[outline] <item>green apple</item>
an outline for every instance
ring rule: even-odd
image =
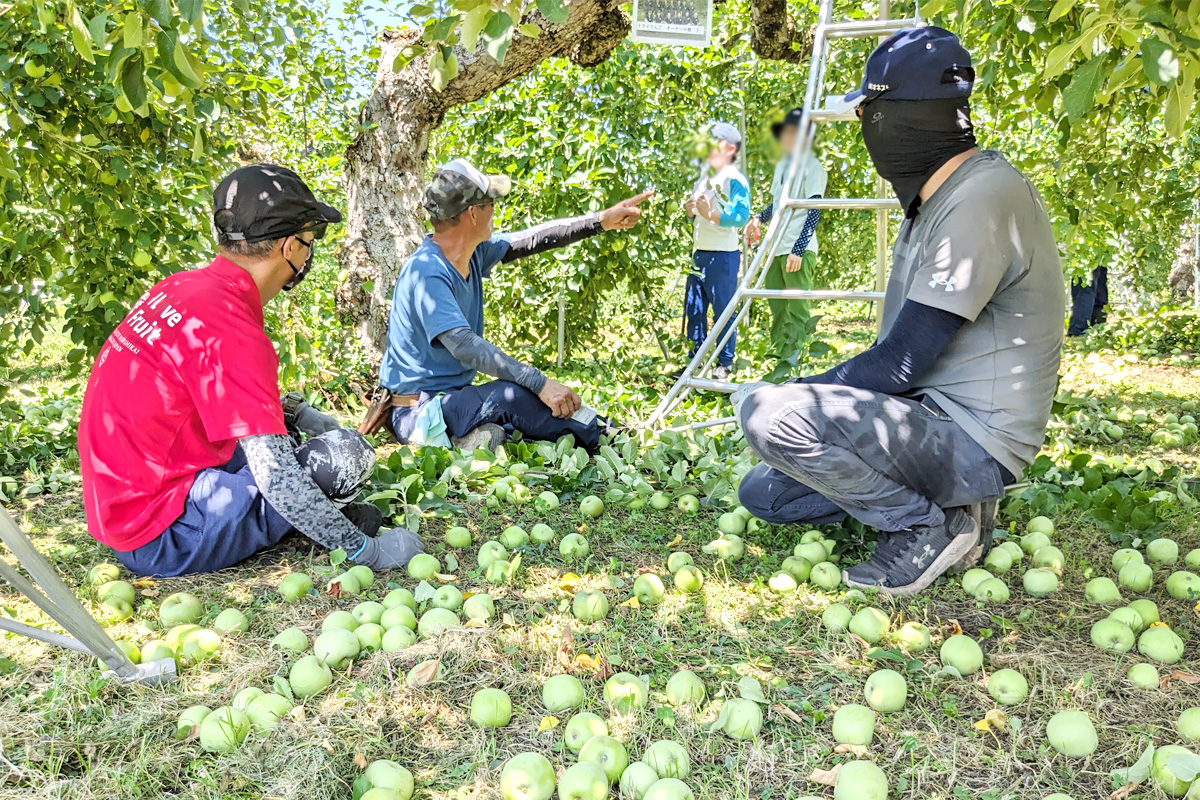
[[[1020,545],[1025,554],[1031,556],[1043,547],[1050,546],[1050,539],[1044,534],[1039,532],[1028,533],[1021,538]]]
[[[340,609],[329,612],[322,622],[321,630],[324,632],[335,629],[340,629],[352,631],[359,625],[358,620],[351,612]]]
[[[184,661],[194,664],[216,656],[222,648],[222,638],[212,630],[198,629],[184,639],[180,653]]]
[[[202,747],[209,752],[222,753],[230,753],[236,751],[245,739],[250,729],[250,721],[245,713],[232,707],[222,707],[214,710],[203,718],[200,724],[199,739]]]
[[[205,718],[212,713],[211,709],[202,705],[193,705],[184,710],[178,718],[174,735],[177,740],[181,740],[187,738],[195,727],[201,724]]]
[[[264,695],[264,691],[256,687],[247,687],[236,694],[229,704],[232,707],[245,712],[249,704],[255,699]]]
[[[396,627],[404,627],[410,630],[415,630],[417,626],[417,620],[414,611],[406,606],[395,606],[384,611],[380,619],[379,623],[386,631]]]
[[[661,779],[653,768],[643,762],[639,761],[630,764],[620,778],[619,785],[620,797],[624,800],[643,800],[646,792],[654,784]]]
[[[530,537],[535,543],[542,544],[551,543],[556,537],[556,532],[548,525],[544,523],[537,523],[530,529]]]
[[[798,589],[798,584],[794,577],[786,572],[779,572],[768,579],[768,588],[777,594],[781,594],[793,592]]]
[[[145,642],[140,649],[140,658],[139,663],[149,663],[160,660],[169,659],[176,660],[176,653],[165,641],[156,639]]]
[[[875,711],[865,706],[857,704],[847,704],[840,707],[834,715],[832,723],[832,735],[839,744],[868,746],[872,743],[877,717]]]
[[[670,778],[685,779],[690,775],[690,759],[686,749],[677,742],[669,740],[660,740],[651,744],[645,751],[643,755],[643,762],[650,766],[657,774],[659,778]]]
[[[638,677],[628,672],[621,672],[613,675],[605,682],[603,691],[605,701],[617,711],[621,713],[625,713],[644,707],[648,698],[648,690],[646,684]]]
[[[132,663],[136,664],[140,664],[141,655],[140,651],[136,645],[129,641],[125,640],[114,640],[114,644],[121,650]],[[107,669],[106,664],[102,668]]]
[[[725,512],[718,519],[718,528],[721,533],[727,535],[740,535],[745,532],[747,519],[735,512]]]
[[[811,572],[812,564],[806,559],[793,556],[788,556],[781,565],[781,570],[792,576],[797,583],[802,583],[808,580]]]
[[[719,559],[732,561],[743,557],[745,550],[745,544],[739,535],[723,535],[702,547],[703,552],[716,555]]]
[[[402,800],[401,795],[393,790],[384,788],[371,788],[362,794],[359,800]]]
[[[361,653],[361,644],[354,631],[336,628],[321,633],[316,639],[313,646],[313,653],[322,663],[335,670],[342,670]]]
[[[374,574],[370,568],[365,565],[353,565],[346,572],[354,576],[358,583],[360,591],[364,591],[374,584]]]
[[[686,565],[681,567],[675,572],[673,581],[676,588],[685,593],[696,593],[702,590],[704,579],[703,574],[695,565]]]
[[[489,594],[474,594],[463,603],[462,610],[467,619],[474,619],[482,621],[486,623],[492,619],[495,613],[495,607],[493,599]]]
[[[326,585],[326,593],[332,592],[335,585],[339,587],[340,592],[343,594],[354,596],[359,594],[362,590],[359,580],[352,572],[346,571],[332,578]]]
[[[665,587],[660,577],[652,573],[643,573],[636,578],[633,587],[634,594],[641,605],[656,605],[661,602],[665,594]]]
[[[822,615],[822,623],[825,628],[831,632],[835,633],[842,632],[847,630],[852,619],[853,615],[849,608],[840,603],[833,603],[826,608]]]
[[[886,776],[880,768],[868,761],[854,760],[843,764],[837,775],[834,790],[834,800],[887,800],[889,789]]]
[[[461,526],[454,526],[449,529],[446,534],[446,539],[447,545],[453,548],[465,548],[470,546],[473,542],[473,536],[471,532],[468,528]]]
[[[570,533],[563,537],[560,543],[559,548],[560,555],[568,561],[582,560],[588,556],[590,549],[587,539],[582,535],[578,533]]]
[[[556,786],[555,771],[549,760],[539,753],[526,752],[516,755],[505,763],[500,776],[499,787],[503,800],[550,800],[554,793]]]
[[[493,688],[486,688],[477,691],[472,697],[470,715],[471,719],[477,726],[487,728],[498,728],[507,725],[511,719],[512,713],[512,704],[509,696],[504,690]]]
[[[588,740],[597,735],[607,735],[609,731],[607,726],[603,719],[591,712],[582,712],[573,716],[568,722],[564,730],[564,743],[567,748],[577,753]]]
[[[292,711],[294,706],[291,701],[279,694],[263,694],[251,701],[245,711],[252,727],[258,730],[271,730],[278,726],[280,719]]]
[[[1123,548],[1116,551],[1112,558],[1112,567],[1119,572],[1123,567],[1130,563],[1140,564],[1144,563],[1144,559],[1140,551],[1130,548]]]
[[[500,542],[494,541],[487,541],[480,548],[477,555],[477,561],[480,567],[485,570],[492,564],[497,561],[506,560],[509,554],[507,550]]]
[[[400,800],[410,800],[414,789],[414,781],[412,773],[406,768],[394,761],[381,759],[371,762],[362,774],[363,777],[373,790],[388,790],[394,792]]]
[[[419,553],[410,560],[407,566],[407,572],[410,577],[416,580],[433,580],[435,576],[439,572],[441,565],[437,558],[429,554],[423,553]]]
[[[1183,739],[1191,741],[1200,740],[1200,708],[1193,707],[1187,709],[1182,712],[1177,721],[1177,729]]]
[[[384,627],[376,623],[366,623],[357,627],[353,633],[358,640],[360,645],[360,652],[367,653],[375,652],[381,649],[382,645],[382,639],[385,633]]]
[[[117,580],[120,576],[120,569],[117,565],[110,563],[102,563],[94,566],[88,571],[88,580],[91,585],[96,586],[100,586]]]
[[[670,702],[674,705],[698,705],[703,702],[706,694],[706,689],[703,682],[691,669],[679,669],[668,681],[665,688],[665,693]]]
[[[597,518],[604,512],[604,503],[600,498],[594,495],[590,495],[582,499],[579,507],[581,513],[585,516],[592,518]]]
[[[1156,785],[1167,795],[1171,797],[1182,797],[1189,792],[1190,782],[1177,776],[1168,763],[1172,756],[1193,755],[1188,749],[1178,745],[1166,745],[1157,748],[1154,752],[1151,770],[1151,775]]]
[[[898,672],[888,669],[882,669],[876,671],[869,676],[864,688],[865,697],[867,704],[876,711],[883,713],[889,713],[900,710],[906,704],[907,692],[907,684],[904,678]]]
[[[615,739],[607,735],[598,735],[590,738],[581,748],[578,755],[579,763],[592,762],[601,768],[610,784],[617,783],[621,774],[628,765],[628,755],[624,746]]]
[[[675,778],[662,778],[647,789],[642,800],[695,800],[695,793],[682,781]]]
[[[931,644],[931,634],[929,629],[919,622],[911,621],[906,623],[897,631],[896,636],[904,649],[909,653],[919,653],[928,649]]]
[[[1128,563],[1118,572],[1118,579],[1121,585],[1132,591],[1141,593],[1149,590],[1153,583],[1153,571],[1150,565],[1142,563]]]
[[[666,493],[659,491],[653,494],[649,501],[649,505],[656,510],[664,510],[670,505],[671,499]]]
[[[1091,632],[1091,640],[1094,646],[1117,653],[1125,653],[1133,648],[1136,638],[1134,632],[1125,623],[1109,618],[1099,620],[1092,625]]]
[[[686,552],[680,551],[676,551],[669,556],[667,564],[669,572],[673,574],[677,572],[682,567],[694,564],[692,556]]]
[[[112,602],[119,601],[131,606],[136,602],[136,591],[133,585],[123,580],[111,580],[99,586],[96,593],[97,597],[103,602]]]
[[[196,631],[200,630],[200,626],[193,624],[182,624],[174,626],[165,632],[162,638],[171,649],[176,651],[180,651],[186,638]]]
[[[1045,569],[1051,571],[1057,576],[1061,576],[1063,571],[1065,558],[1061,550],[1054,546],[1050,545],[1038,549],[1033,555],[1032,564],[1034,568]]]
[[[718,719],[714,724],[714,729],[723,730],[727,735],[736,740],[742,741],[755,738],[761,730],[763,719],[762,709],[757,702],[743,698],[732,698],[724,701]]]
[[[1184,645],[1181,639],[1168,627],[1160,625],[1149,628],[1140,635],[1137,645],[1139,653],[1157,662],[1168,664],[1175,664],[1181,659],[1184,651]]]
[[[525,484],[517,483],[513,485],[508,497],[509,502],[518,505],[524,505],[532,502],[533,498],[531,490]]]
[[[416,633],[411,629],[403,625],[399,625],[393,628],[385,630],[380,643],[380,650],[387,653],[396,652],[411,646],[416,642]]]
[[[446,584],[439,588],[431,599],[431,607],[444,609],[456,612],[462,608],[463,602],[463,594],[454,584]]]
[[[559,780],[558,787],[558,794],[559,800],[603,800],[609,796],[609,781],[603,770],[596,764],[584,761],[576,764],[566,769]]]
[[[461,623],[458,617],[454,612],[447,609],[432,608],[424,613],[419,620],[417,631],[422,638],[432,638],[440,635],[447,630],[458,627]]]
[[[371,623],[380,624],[386,610],[381,603],[373,601],[365,601],[356,605],[351,613],[359,625]]]
[[[1008,550],[997,548],[993,548],[985,558],[984,565],[986,569],[996,575],[1004,574],[1012,568],[1013,564],[1013,560],[1012,556]]]
[[[1158,609],[1154,602],[1144,598],[1132,601],[1128,607],[1137,612],[1143,623],[1140,627],[1134,629],[1139,633],[1144,627],[1154,623],[1160,621],[1160,617]]]
[[[1078,758],[1092,755],[1097,748],[1098,740],[1094,725],[1085,713],[1073,709],[1056,713],[1046,724],[1046,737],[1051,746],[1062,755]]]
[[[582,589],[576,593],[572,605],[572,611],[576,618],[584,622],[594,622],[605,618],[609,610],[609,601],[602,591],[591,589]]]
[[[1009,706],[1023,702],[1029,695],[1029,686],[1027,681],[1021,673],[1011,669],[1001,669],[988,676],[987,691],[999,705]]]
[[[965,634],[959,634],[947,638],[942,644],[940,650],[940,658],[945,665],[954,667],[962,676],[976,673],[983,665],[983,653],[978,643]]]
[[[1085,597],[1088,602],[1100,605],[1111,605],[1121,602],[1120,592],[1115,582],[1107,577],[1097,577],[1089,581],[1085,588]]]
[[[981,568],[972,568],[964,572],[959,584],[967,594],[974,596],[977,594],[978,588],[983,582],[993,577],[993,573]]]
[[[828,561],[815,564],[810,574],[809,582],[816,586],[827,591],[834,591],[841,583],[841,573],[837,565]]]
[[[1006,552],[1011,556],[1013,565],[1019,564],[1025,555],[1018,542],[1010,539],[1002,542],[996,545],[996,549],[1002,550]]]
[[[1185,557],[1185,563],[1187,567],[1191,569],[1200,570],[1200,547],[1189,551]]]
[[[793,557],[803,559],[811,565],[815,565],[824,562],[828,560],[828,554],[824,546],[819,540],[815,542],[803,542],[797,545],[793,551]]]
[[[163,624],[171,626],[197,623],[204,615],[204,607],[202,601],[193,594],[186,592],[179,592],[166,597],[160,606],[159,617]]]
[[[877,608],[869,607],[860,610],[850,619],[849,628],[850,632],[858,636],[869,643],[873,644],[878,642],[887,634],[890,624],[889,617]]]
[[[120,622],[131,618],[133,614],[133,608],[131,604],[121,599],[113,597],[104,600],[100,605],[101,615],[104,620],[110,623]]]
[[[558,509],[560,502],[559,497],[554,493],[550,491],[542,491],[534,501],[535,509],[541,513],[551,513]]]
[[[389,610],[398,606],[404,606],[415,612],[417,608],[415,597],[410,590],[403,588],[398,588],[389,592],[383,599],[382,604],[385,609]]]
[[[977,588],[976,598],[986,602],[1007,602],[1010,598],[1010,591],[1007,585],[1003,581],[998,578],[990,578],[981,583]]]
[[[687,514],[696,514],[700,509],[700,503],[697,497],[692,494],[684,494],[678,498],[677,503],[678,510]]]
[[[213,630],[221,634],[226,635],[230,633],[247,631],[249,626],[249,621],[245,614],[240,610],[235,608],[230,608],[222,611],[212,623]]]
[[[1109,614],[1109,619],[1115,620],[1125,624],[1136,634],[1145,629],[1146,624],[1137,611],[1131,606],[1116,609]]]
[[[555,713],[579,707],[585,700],[585,691],[583,685],[576,677],[568,674],[561,674],[549,678],[543,686],[541,696],[544,704],[550,713]]]
[[[1187,571],[1180,570],[1171,574],[1166,581],[1166,588],[1170,596],[1178,600],[1194,601],[1200,598],[1200,576]]]
[[[512,569],[512,563],[506,560],[498,560],[491,563],[488,567],[485,574],[485,579],[491,584],[497,586],[504,584],[509,580]]]
[[[310,576],[305,573],[298,572],[289,574],[282,579],[278,588],[280,594],[287,602],[296,602],[307,594],[313,587],[313,582]]]
[[[1052,521],[1047,517],[1038,515],[1032,518],[1027,524],[1026,528],[1027,532],[1036,532],[1049,536],[1053,534],[1055,529]]]
[[[1151,564],[1160,565],[1167,565],[1177,563],[1179,556],[1179,548],[1176,542],[1168,538],[1158,538],[1148,543],[1146,547],[1146,556]]]
[[[1045,597],[1058,590],[1059,586],[1058,576],[1047,569],[1028,569],[1023,577],[1023,586],[1026,593],[1033,597]]]
[[[1138,663],[1131,666],[1127,674],[1127,679],[1140,688],[1149,690],[1158,689],[1160,686],[1160,677],[1157,668],[1150,664],[1144,663]]]
[[[528,543],[529,539],[529,535],[523,528],[514,525],[507,528],[503,531],[499,539],[502,545],[510,551],[514,550]]]
[[[280,632],[270,641],[272,645],[280,649],[300,653],[307,652],[309,645],[309,640],[306,634],[298,628],[293,627]]]

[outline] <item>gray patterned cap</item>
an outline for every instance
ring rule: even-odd
[[[434,220],[446,220],[456,217],[472,206],[480,205],[491,199],[506,196],[511,190],[513,182],[505,175],[486,175],[462,158],[447,163],[437,170],[425,191],[422,205]]]

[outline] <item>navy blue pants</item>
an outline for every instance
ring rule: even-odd
[[[1078,336],[1084,334],[1091,326],[1103,324],[1106,318],[1106,307],[1108,303],[1107,267],[1098,267],[1093,270],[1090,284],[1084,285],[1078,281],[1073,281],[1071,286],[1072,308],[1068,330],[1068,336]]]
[[[688,277],[686,286],[685,307],[687,334],[692,343],[692,350],[690,356],[694,355],[707,336],[709,327],[708,310],[711,305],[714,323],[732,299],[737,286],[741,252],[707,251],[699,250],[692,253],[695,269]],[[732,367],[735,353],[736,329],[730,336],[718,356],[718,364]],[[733,325],[735,317],[730,319],[721,335]]]
[[[230,461],[222,467],[199,471],[187,497],[182,515],[157,538],[132,551],[114,553],[117,560],[136,575],[170,577],[215,571],[232,566],[277,543],[292,530],[292,526],[266,500],[258,489],[242,450],[238,447]],[[297,459],[324,493],[340,506],[354,499],[370,477],[370,471],[362,475],[345,475],[346,464],[366,462],[355,458],[363,448],[371,449],[370,443],[355,431],[338,429],[310,439],[296,450]]]
[[[571,418],[561,419],[554,417],[549,407],[531,391],[511,381],[496,380],[487,383],[448,390],[441,394],[442,414],[450,436],[459,438],[485,423],[498,424],[509,433],[519,430],[526,439],[555,441],[565,433],[573,434],[578,445],[594,453],[599,447],[599,429],[596,419],[585,425]],[[398,408],[393,413],[393,426],[401,442],[406,442],[413,429],[413,413],[420,405],[409,408]],[[422,392],[420,404],[428,401],[432,396]]]

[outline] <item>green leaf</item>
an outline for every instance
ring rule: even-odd
[[[121,67],[119,85],[122,93],[132,108],[137,109],[144,105],[147,99],[147,94],[144,76],[144,66],[142,54],[138,53],[125,60]]]
[[[537,0],[536,5],[539,12],[543,14],[550,22],[560,24],[566,21],[569,16],[569,10],[566,6],[563,0]]]
[[[484,40],[486,52],[499,63],[503,64],[511,39],[513,31],[512,21],[507,13],[501,12],[494,15],[489,21],[481,35]]]
[[[1059,0],[1052,9],[1048,17],[1048,22],[1053,22],[1065,15],[1076,5],[1077,0]]]
[[[460,38],[465,49],[469,52],[473,52],[476,48],[479,36],[493,13],[489,5],[485,4],[468,11],[460,27]]]
[[[1166,43],[1156,37],[1148,37],[1142,41],[1141,47],[1143,66],[1143,70],[1150,81],[1159,85],[1166,86],[1176,81],[1180,73],[1180,65],[1178,54]]]
[[[1072,123],[1086,115],[1094,106],[1095,95],[1102,83],[1104,77],[1102,71],[1107,55],[1101,55],[1093,58],[1075,71],[1068,86],[1063,90],[1063,99],[1068,118]]]
[[[195,24],[201,17],[203,13],[203,0],[177,0],[180,16],[185,23],[189,25]]]
[[[142,43],[143,31],[141,17],[137,12],[130,12],[125,15],[123,26],[123,39],[124,47],[131,49],[136,49],[140,47]]]
[[[530,38],[535,38],[539,36],[541,32],[540,26],[533,24],[524,24],[519,26],[518,30],[523,35]]]
[[[106,11],[98,14],[88,24],[87,28],[92,40],[94,46],[98,47],[102,47],[106,41],[107,35],[106,31],[109,15]]]
[[[343,548],[338,548],[330,553],[330,561],[332,566],[336,567],[347,560],[347,554]]]
[[[1164,111],[1164,125],[1169,135],[1179,140],[1183,135],[1187,119],[1193,106],[1196,77],[1200,67],[1200,63],[1189,61],[1183,66],[1183,76],[1168,88]]]
[[[182,43],[176,39],[172,56],[175,69],[173,71],[183,84],[193,89],[200,88],[203,84],[202,77],[202,69],[198,71],[192,58]]]
[[[73,44],[80,57],[89,63],[95,63],[90,33],[78,9],[71,3],[68,13],[68,22],[70,27]]]
[[[174,15],[169,0],[139,0],[139,5],[147,14],[164,28],[174,27]]]
[[[1048,80],[1052,80],[1066,71],[1075,52],[1080,44],[1080,39],[1061,44],[1049,52],[1043,72],[1043,76]]]
[[[191,152],[193,161],[201,161],[205,155],[205,151],[202,126],[197,122],[193,139]]]

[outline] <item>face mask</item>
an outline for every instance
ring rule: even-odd
[[[878,174],[891,184],[907,217],[915,216],[920,203],[919,194],[922,187],[937,170],[953,157],[977,146],[969,113],[969,106],[966,97],[934,100],[913,101],[876,99],[862,107],[861,125],[864,141]]]
[[[311,244],[296,236],[296,241],[307,246],[308,255],[303,265],[298,267],[289,260],[286,261],[293,272],[293,276],[283,287],[284,292],[289,292],[302,282],[310,271],[314,256],[315,246],[315,239]]]

